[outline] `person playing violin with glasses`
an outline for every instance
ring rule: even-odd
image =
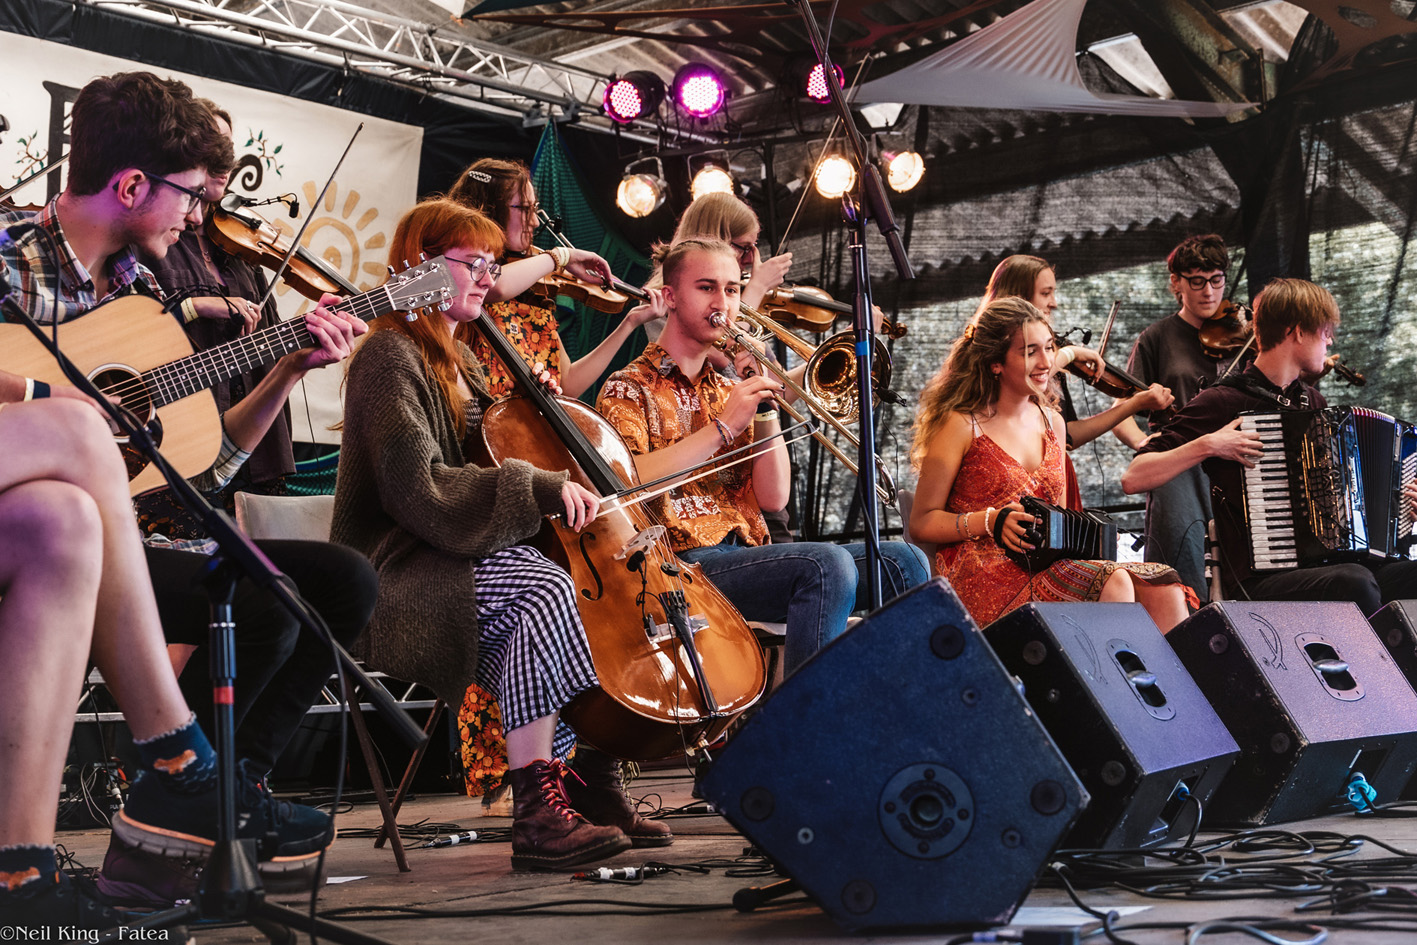
[[[558,332],[555,302],[530,291],[540,279],[565,271],[581,281],[600,286],[613,275],[606,260],[588,251],[560,247],[534,255],[533,239],[539,226],[540,205],[525,163],[488,158],[475,161],[464,171],[448,197],[493,219],[502,229],[508,255],[503,274],[488,299],[487,314],[525,358],[545,384],[569,397],[579,397],[593,386],[609,367],[611,362],[633,333],[654,314],[638,307],[627,314],[595,348],[573,363],[567,355]],[[489,389],[499,398],[512,390],[512,379],[473,327],[460,328],[459,339],[470,346],[488,374]]]
[[[1174,406],[1179,412],[1228,365],[1208,355],[1199,335],[1206,321],[1215,314],[1226,297],[1230,255],[1223,239],[1214,233],[1187,237],[1167,256],[1170,289],[1180,308],[1176,313],[1143,329],[1133,347],[1126,370],[1144,383],[1160,383],[1169,388],[1175,397]],[[1204,575],[1204,544],[1211,513],[1210,484],[1204,471],[1198,465],[1148,493],[1145,524],[1146,560],[1173,565],[1203,604],[1209,597]],[[1149,437],[1131,417],[1114,428],[1115,436],[1133,450],[1141,449]]]

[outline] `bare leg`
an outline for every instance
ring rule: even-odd
[[[1133,581],[1129,572],[1121,568],[1117,568],[1108,578],[1102,589],[1099,600],[1105,602],[1133,602],[1137,600],[1136,588],[1137,582]]]
[[[0,685],[0,770],[5,771],[6,789],[0,793],[0,846],[52,843],[62,774],[89,649],[102,561],[100,557],[101,523],[94,501],[74,485],[32,480],[0,491],[0,648],[9,669]]]
[[[52,399],[11,406],[0,412],[0,490],[31,480],[51,480],[76,486],[93,500],[102,524],[102,567],[92,641],[93,657],[114,694],[136,739],[147,739],[185,724],[190,714],[172,673],[127,488],[127,476],[110,432],[92,407],[76,400]]]
[[[538,759],[549,760],[553,757],[553,739],[558,716],[554,713],[535,720],[506,733],[506,738],[509,769],[521,768]]]
[[[1151,585],[1141,581],[1134,581],[1137,600],[1144,606],[1163,634],[1168,632],[1190,615],[1182,585],[1177,584],[1159,585]]]

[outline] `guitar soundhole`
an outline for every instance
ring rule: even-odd
[[[103,393],[120,398],[122,405],[139,418],[156,446],[161,446],[163,433],[161,419],[157,417],[149,392],[139,377],[132,372],[121,368],[103,369],[90,378]],[[151,465],[147,457],[129,443],[129,437],[117,436],[130,481]]]

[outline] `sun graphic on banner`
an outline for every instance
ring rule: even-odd
[[[301,239],[301,244],[363,291],[385,282],[386,270],[382,250],[387,244],[388,234],[378,223],[381,212],[375,207],[360,208],[361,193],[353,188],[341,196],[338,182],[333,182]],[[308,180],[302,187],[305,205],[314,205],[321,185]],[[285,237],[295,232],[289,221],[280,220],[275,224]],[[292,290],[289,286],[282,284],[276,291],[281,297]],[[314,302],[302,306],[297,315],[314,308]]]

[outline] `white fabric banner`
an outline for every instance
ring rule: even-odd
[[[864,104],[886,102],[942,106],[1186,117],[1218,117],[1255,106],[1249,103],[1225,103],[1167,100],[1140,96],[1094,93],[1086,88],[1076,64],[1077,31],[1085,0],[1038,0],[906,68],[861,85],[853,101]]]
[[[0,112],[10,125],[0,144],[0,189],[4,189],[67,151],[67,111],[79,89],[94,77],[120,72],[146,70],[187,83],[197,96],[209,98],[232,114],[238,166],[231,185],[233,190],[257,199],[292,193],[298,198],[302,217],[292,220],[280,204],[257,209],[287,237],[300,226],[358,125],[364,125],[301,241],[361,290],[380,285],[386,278],[387,246],[399,216],[415,202],[422,133],[421,128],[36,39],[0,32],[0,59],[6,79],[0,86]],[[327,429],[343,416],[339,396],[343,364],[312,372],[292,398],[293,437],[298,441],[338,443],[338,433]],[[313,304],[282,284],[275,292],[283,317],[306,312]],[[47,178],[37,179],[11,197],[20,204],[43,204],[47,195]]]

